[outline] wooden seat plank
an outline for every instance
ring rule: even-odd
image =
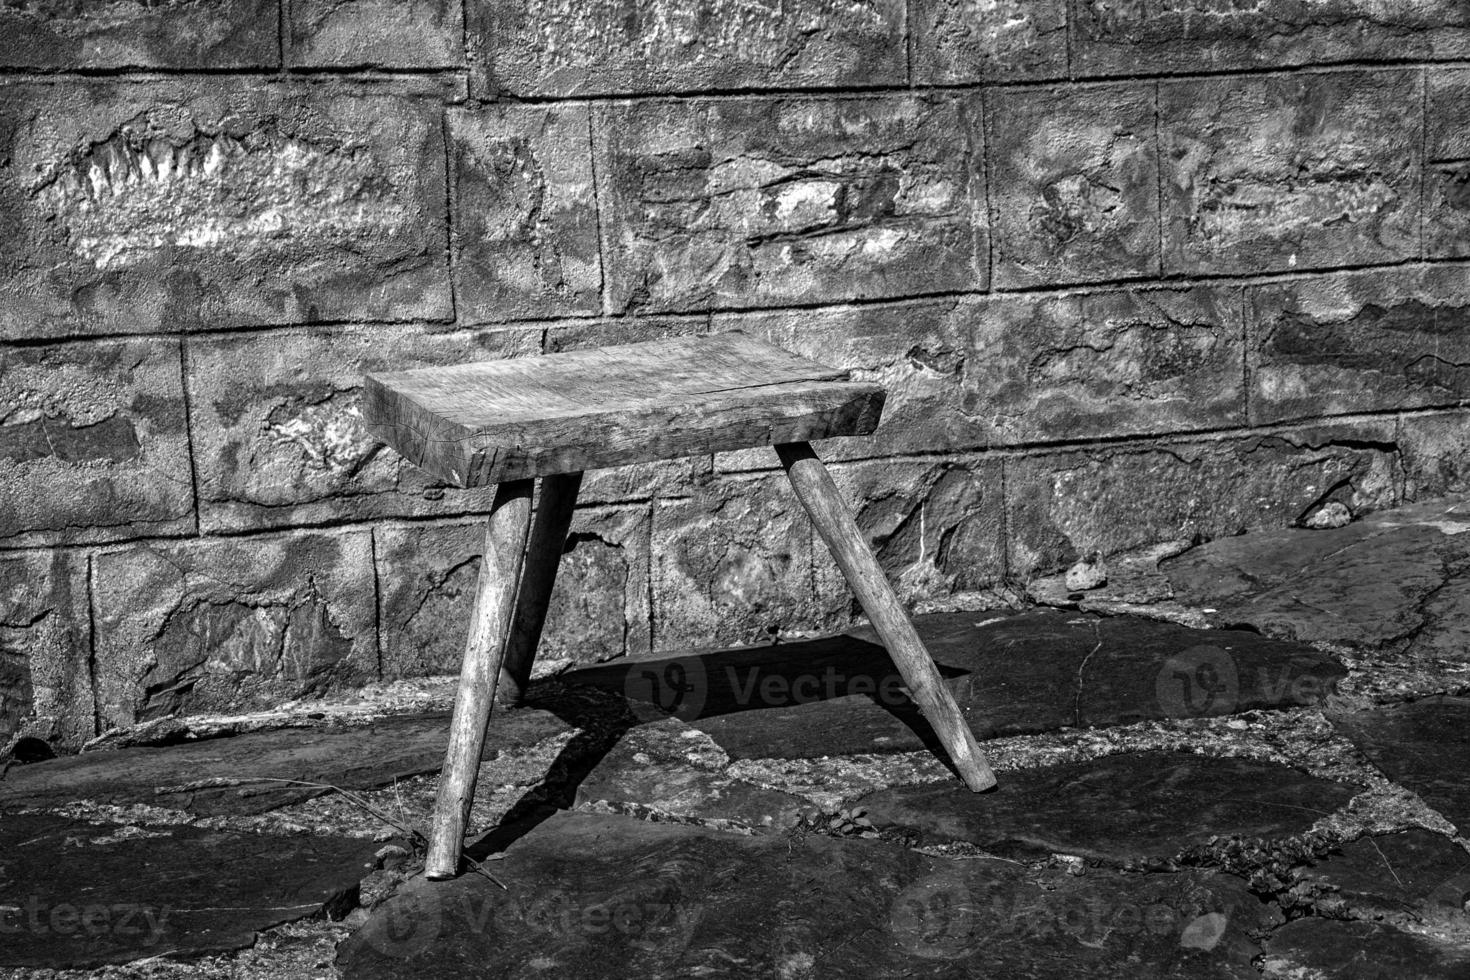
[[[549,355],[366,376],[364,418],[373,434],[438,479],[465,487],[739,448],[871,433],[878,423],[885,393],[878,385],[847,380],[847,372],[804,359],[739,332],[669,339]]]

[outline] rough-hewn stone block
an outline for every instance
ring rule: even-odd
[[[1363,427],[1311,429],[1287,434],[1195,443],[1151,444],[1027,457],[1006,463],[1007,517],[1011,573],[1022,578],[1065,567],[1093,551],[1108,554],[1167,541],[1222,537],[1254,528],[1291,525],[1330,493],[1345,491],[1354,497],[1354,509],[1392,504],[1396,495],[1391,423],[1377,431]]]
[[[374,530],[378,571],[383,673],[390,677],[459,673],[484,543],[484,520],[466,522],[383,526]],[[586,663],[649,650],[649,515],[647,509],[577,510],[561,562],[536,660],[569,660]]]
[[[1400,418],[1397,436],[1402,455],[1406,497],[1414,501],[1449,495],[1470,493],[1470,411],[1452,411],[1421,414],[1406,414]]]
[[[880,428],[870,437],[826,441],[820,450],[826,458],[845,459],[1093,437],[1150,434],[1241,424],[1245,419],[1238,287],[1198,287],[1057,294],[1011,294],[969,299],[715,316],[714,330],[741,329],[807,357],[854,370],[854,378],[883,384],[888,395]],[[720,457],[722,469],[770,465],[766,456],[727,454]]]
[[[813,535],[809,521],[783,474],[717,479],[686,500],[655,502],[652,533],[654,645],[659,651],[686,646],[700,648],[768,641],[779,634],[814,628]]]
[[[11,165],[0,172],[0,230],[9,247],[0,274],[0,338],[95,332],[130,332],[361,318],[375,320],[446,319],[452,314],[446,271],[442,125],[436,104],[391,87],[212,78],[207,80],[158,79],[146,82],[78,81],[14,84],[0,98],[0,156]]]
[[[484,491],[468,491],[442,486],[369,435],[359,416],[363,373],[460,363],[540,353],[540,328],[432,333],[417,327],[311,328],[188,339],[189,390],[202,528],[209,531],[412,514],[457,513],[487,506]]]
[[[601,106],[595,111],[596,156],[606,264],[606,300],[612,312],[634,309],[680,311],[906,295],[935,291],[985,288],[986,255],[979,117],[954,98],[936,97],[700,100],[669,104],[647,102]]]
[[[1425,254],[1431,257],[1470,257],[1470,107],[1470,69],[1429,71],[1428,100],[1425,137],[1424,214]]]
[[[96,675],[99,716],[105,729],[172,714],[202,714],[265,707],[378,679],[372,546],[368,531],[272,537],[205,539],[165,545],[143,545],[100,554],[94,559]]]
[[[488,105],[472,110],[451,110],[449,121],[454,188],[456,299],[461,322],[479,322],[572,313],[595,313],[601,310],[598,224],[591,156],[590,126],[586,106],[541,107]]]
[[[1159,269],[1158,161],[1155,140],[1154,86],[1105,85],[1001,90],[991,95],[988,115],[994,275],[996,286],[1022,286],[1117,279],[1158,273]]]
[[[1172,273],[1238,273],[1388,262],[1418,255],[1421,89],[1418,71],[1381,69],[1370,72],[1342,72],[1166,82],[1160,85],[1160,139],[1163,164],[1164,269]]]
[[[464,65],[464,27],[460,0],[293,0],[286,8],[289,12],[287,58],[289,65],[309,67],[451,68]]]
[[[178,341],[165,339],[68,344],[0,349],[0,538],[13,545],[114,540],[143,534],[166,535],[194,530],[194,514]]]
[[[833,468],[833,477],[896,591],[906,602],[934,598],[991,585],[1004,575],[1002,474],[1000,460],[969,458],[945,462],[905,460],[876,460]],[[846,626],[860,608],[821,538],[814,545],[815,581],[821,601],[815,611],[822,617],[816,624],[828,629]]]
[[[0,557],[0,747],[17,734],[42,738],[57,747],[75,748],[95,734],[91,668],[86,558],[77,552],[29,552]]]
[[[559,96],[763,88],[901,84],[907,80],[904,0],[806,0],[796,5],[767,0],[718,0],[697,4],[671,0],[465,0],[471,43],[484,59],[490,87],[513,94]]]
[[[275,0],[214,0],[205,4],[192,0],[115,0],[111,2],[78,2],[74,0],[14,0],[0,5],[0,67],[72,69],[81,68],[239,68],[278,66],[277,7]]]
[[[1064,78],[1067,73],[1066,0],[919,0],[913,5],[912,46],[915,81],[925,84],[946,84],[982,81]]]
[[[1072,0],[1072,64],[1078,75],[1183,72],[1380,59],[1454,58],[1470,54],[1470,9],[1460,0],[1256,0],[1247,4],[1231,0]]]
[[[1470,399],[1470,276],[1464,268],[1435,266],[1297,280],[1246,289],[1252,353],[1251,382],[1252,416],[1255,421],[1271,421],[1367,410],[1447,405]]]

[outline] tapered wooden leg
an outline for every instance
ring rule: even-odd
[[[826,468],[807,442],[777,444],[775,448],[794,489],[889,652],[920,711],[933,728],[967,786],[977,792],[994,787],[996,779],[950,691],[943,684],[940,675]]]
[[[527,685],[544,624],[562,553],[565,545],[582,476],[579,472],[547,476],[541,480],[540,493],[516,600],[516,606],[505,655],[501,665],[496,697],[496,705],[510,707],[519,703]]]
[[[434,811],[425,872],[429,879],[452,878],[457,874],[487,726],[511,618],[529,528],[533,480],[525,479],[499,484],[487,523],[483,556],[451,726],[450,739]]]

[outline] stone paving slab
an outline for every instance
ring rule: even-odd
[[[1363,711],[1328,715],[1333,725],[1370,759],[1390,779],[1416,793],[1464,833],[1470,833],[1470,786],[1464,776],[1470,766],[1470,698],[1435,696],[1412,702]]]
[[[337,966],[348,980],[413,976],[495,978],[534,975],[580,977],[952,977],[981,976],[1047,978],[1256,977],[1249,961],[1259,950],[1249,936],[1281,921],[1279,912],[1259,902],[1237,878],[1196,872],[1139,876],[1102,871],[1078,877],[1054,868],[1035,872],[1005,860],[932,857],[880,841],[745,836],[616,816],[562,812],[513,845],[495,868],[508,891],[475,874],[444,883],[414,882],[376,910],[360,930],[339,948]]]
[[[1220,835],[1280,840],[1303,832],[1355,796],[1355,787],[1310,776],[1279,765],[1240,758],[1212,758],[1183,753],[1143,753],[1002,774],[997,790],[975,795],[956,781],[890,788],[859,800],[879,829],[902,828],[916,833],[920,843],[964,841],[998,855],[1027,858],[1063,853],[1122,867],[1159,867]]]
[[[1134,617],[1102,617],[1035,609],[1015,616],[949,612],[916,617],[914,622],[974,732],[982,738],[1053,731],[1064,727],[1114,725],[1159,718],[1213,716],[1260,708],[1284,708],[1320,703],[1345,672],[1333,659],[1304,645],[1280,642],[1245,631],[1205,631]],[[570,672],[563,680],[622,692],[680,718],[711,735],[733,758],[813,758],[848,754],[916,751],[938,743],[902,688],[902,679],[870,630],[843,635],[793,643],[624,662]]]
[[[1470,918],[1463,902],[1470,896],[1470,853],[1445,836],[1418,828],[1401,833],[1374,835],[1343,845],[1340,852],[1298,872],[1298,881],[1331,890],[1316,902],[1320,909],[1353,918],[1427,925],[1470,935]]]
[[[1274,933],[1266,943],[1263,973],[1268,980],[1300,980],[1304,978],[1330,977],[1334,980],[1394,980],[1413,977],[1417,980],[1461,980],[1470,974],[1470,951],[1422,936],[1402,932],[1386,924],[1357,921],[1350,922],[1311,917],[1295,920]]]
[[[1470,554],[1470,501],[1448,498],[1375,514],[1336,529],[1294,529],[1215,540],[1161,564],[1177,600],[1206,609],[1214,624],[1248,624],[1274,636],[1303,641],[1325,641],[1362,649],[1392,649],[1463,660],[1470,656],[1466,641],[1470,623],[1470,583],[1460,577]]]
[[[167,746],[92,752],[9,769],[0,778],[0,810],[59,806],[79,799],[114,804],[138,803],[183,810],[200,815],[247,815],[267,812],[327,792],[323,789],[251,781],[256,777],[282,778],[354,789],[370,789],[440,769],[448,739],[449,719],[444,714],[383,719],[365,727],[335,729],[280,729]],[[485,759],[505,749],[531,745],[571,728],[548,711],[524,708],[493,714],[485,747]]]
[[[356,905],[359,880],[370,870],[378,843],[335,837],[282,837],[177,826],[144,829],[80,822],[48,815],[6,815],[0,829],[0,966],[84,968],[166,954],[181,957],[250,946],[259,930],[325,912],[339,918]]]

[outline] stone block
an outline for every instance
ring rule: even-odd
[[[14,553],[0,557],[0,748],[16,734],[41,738],[56,748],[75,749],[95,734],[95,708],[90,661],[91,642],[86,557],[76,551],[58,551]]]
[[[454,187],[456,299],[461,323],[601,312],[601,274],[596,197],[592,169],[589,119],[586,106],[559,107],[487,105],[471,110],[451,110],[448,119]]]
[[[1427,112],[1425,122],[1424,215],[1425,254],[1430,257],[1470,257],[1470,111],[1466,107],[1470,94],[1470,69],[1441,69],[1428,72]]]
[[[1402,456],[1406,498],[1416,500],[1470,493],[1470,412],[1462,411],[1406,414],[1400,418],[1397,437]]]
[[[1145,444],[1023,457],[1006,463],[1006,483],[1010,573],[1023,579],[1065,568],[1094,551],[1106,555],[1173,540],[1209,540],[1259,528],[1291,525],[1328,495],[1346,495],[1355,510],[1397,503],[1396,464],[1391,423],[1376,429],[1366,426],[1306,429],[1275,435],[1189,443]]]
[[[594,109],[595,149],[605,248],[606,302],[610,311],[684,311],[888,297],[986,287],[987,249],[978,111],[948,96],[823,99],[804,98],[707,100],[605,104]]]
[[[383,671],[389,677],[458,673],[483,552],[484,524],[483,519],[469,522],[394,524],[375,529]],[[645,508],[577,510],[561,563],[536,661],[561,660],[588,663],[649,650],[649,515]]]
[[[994,275],[996,286],[1013,287],[1118,279],[1159,274],[1159,206],[1154,87],[1133,84],[995,90],[989,97],[987,146],[989,151]]]
[[[971,457],[942,462],[913,460],[874,460],[833,468],[832,475],[892,585],[906,603],[944,597],[955,591],[972,591],[994,584],[1004,576],[1003,486],[1000,460]],[[844,628],[861,609],[823,541],[817,536],[814,546],[815,577],[823,628]]]
[[[922,84],[946,84],[1064,78],[1067,74],[1067,25],[1066,0],[918,0],[913,6],[912,43],[914,80]]]
[[[697,5],[671,0],[555,0],[465,0],[470,45],[483,59],[488,88],[519,96],[572,96],[769,88],[804,88],[907,83],[904,0],[807,0],[795,5],[763,0],[715,0]]]
[[[1470,278],[1463,267],[1430,266],[1302,279],[1246,288],[1251,352],[1251,405],[1253,421],[1264,422],[1371,410],[1451,405],[1470,399]]]
[[[100,332],[127,333],[341,320],[449,319],[453,313],[446,267],[442,127],[437,100],[417,96],[413,88],[221,77],[140,82],[91,79],[13,84],[0,99],[0,157],[11,163],[0,175],[0,231],[12,247],[0,274],[0,339]]]
[[[1165,272],[1183,274],[1247,273],[1393,262],[1418,255],[1421,88],[1418,70],[1372,70],[1172,81],[1161,83],[1159,135],[1163,165],[1163,256]]]
[[[80,3],[75,0],[30,0],[0,5],[0,68],[107,69],[125,68],[210,69],[272,67],[279,65],[276,0],[220,0],[206,4],[183,0],[125,0],[107,3]]]
[[[433,333],[419,327],[381,326],[375,327],[310,328],[188,339],[188,370],[194,452],[201,502],[201,524],[207,532],[398,515],[456,513],[487,508],[490,498],[485,490],[463,490],[438,483],[368,434],[359,415],[363,373],[462,363],[539,353],[541,328]]]
[[[194,530],[194,505],[178,340],[156,339],[0,348],[0,539],[9,545],[93,542],[138,536],[180,534]]]
[[[101,553],[94,558],[95,668],[99,719],[104,730],[164,716],[240,712],[354,687],[379,678],[371,536],[366,530],[284,536],[205,539],[169,544],[147,544]]]
[[[287,6],[288,18],[287,62],[293,67],[451,68],[464,66],[464,25],[460,0],[294,0]]]
[[[1259,68],[1386,59],[1395,60],[1454,58],[1470,55],[1470,9],[1457,0],[1275,0],[1240,3],[1229,0],[1072,0],[1072,69],[1079,75],[1125,75]]]
[[[816,627],[813,558],[814,540],[810,522],[783,474],[718,478],[685,500],[655,502],[652,536],[652,566],[653,648],[662,651],[684,647],[703,648],[758,642]]]

